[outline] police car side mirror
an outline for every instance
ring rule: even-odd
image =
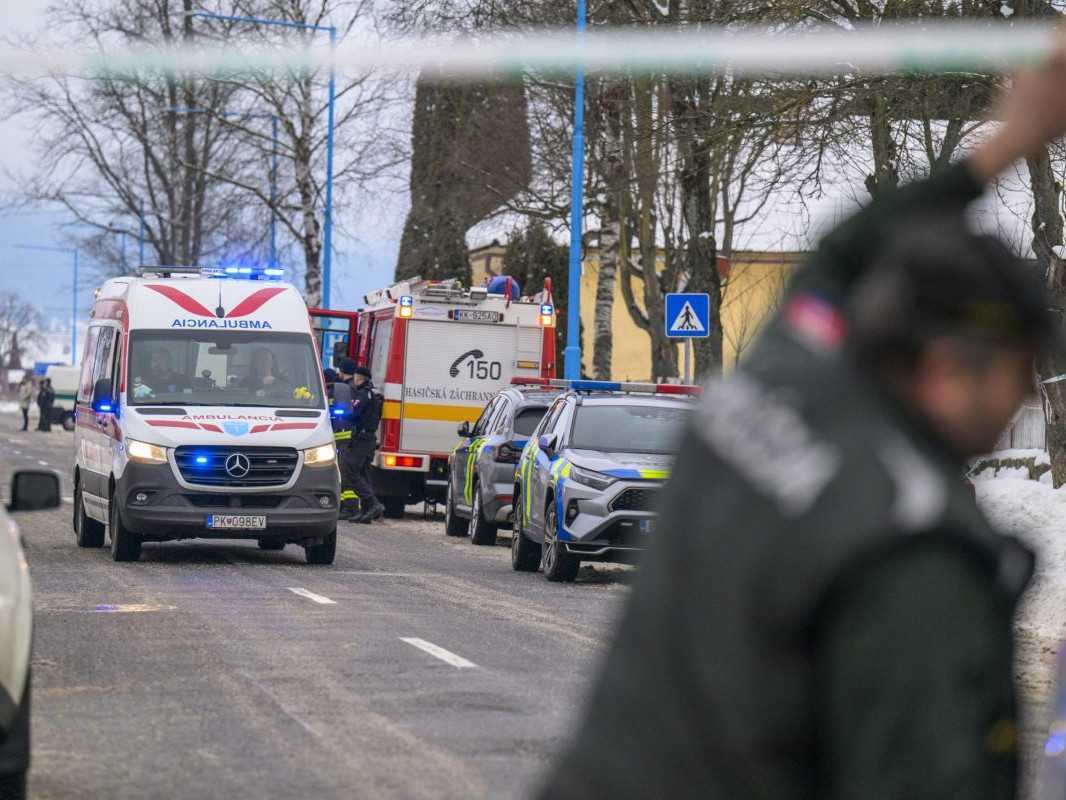
[[[59,477],[55,472],[43,470],[24,470],[15,473],[12,481],[11,500],[6,509],[10,512],[43,510],[57,508],[61,505]]]
[[[116,413],[117,409],[115,400],[112,394],[112,381],[108,378],[101,378],[95,383],[92,395],[91,402],[92,409],[98,413]]]
[[[458,428],[457,432],[460,437],[469,438],[471,430],[469,421],[463,421]]]
[[[538,442],[539,448],[547,455],[549,459],[554,458],[557,444],[557,435],[553,433],[540,436]]]

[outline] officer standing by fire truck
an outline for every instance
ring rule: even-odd
[[[370,465],[377,446],[377,429],[380,421],[382,404],[380,396],[374,392],[369,369],[357,366],[353,359],[345,358],[338,365],[339,382],[334,385],[334,409],[345,409],[345,414],[334,414],[334,434],[341,466],[342,480],[340,519],[368,524],[383,516],[384,507],[374,494],[369,472]]]

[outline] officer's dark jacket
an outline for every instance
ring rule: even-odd
[[[961,209],[981,192],[964,164],[875,202],[828,236],[788,293],[781,312],[736,375],[708,387],[663,498],[661,523],[577,731],[563,758],[544,781],[543,798],[864,798],[1013,798],[1016,772],[1012,623],[1016,603],[1032,571],[1032,556],[1020,544],[991,530],[961,478],[962,461],[848,360],[842,318],[834,305],[884,244],[893,224],[906,214]]]
[[[376,432],[380,421],[382,402],[381,396],[375,391],[372,382],[368,380],[361,385],[354,387],[352,396],[353,418],[353,427],[357,432],[365,434],[372,434]]]

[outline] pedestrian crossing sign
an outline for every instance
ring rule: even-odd
[[[710,298],[708,294],[696,293],[672,293],[665,296],[665,315],[666,335],[671,338],[704,338],[710,336]]]

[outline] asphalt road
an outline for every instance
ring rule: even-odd
[[[342,525],[335,565],[309,568],[295,545],[280,553],[261,553],[254,544],[201,542],[146,544],[140,563],[113,564],[107,551],[76,548],[70,522],[72,434],[17,433],[14,415],[0,415],[0,479],[6,485],[14,468],[51,466],[64,476],[65,505],[59,511],[19,516],[35,588],[34,717],[31,798],[201,798],[524,797],[566,737],[633,573],[623,569],[586,569],[574,586],[548,584],[541,575],[513,573],[504,536],[496,549],[444,537],[442,521],[415,518],[366,526]]]

